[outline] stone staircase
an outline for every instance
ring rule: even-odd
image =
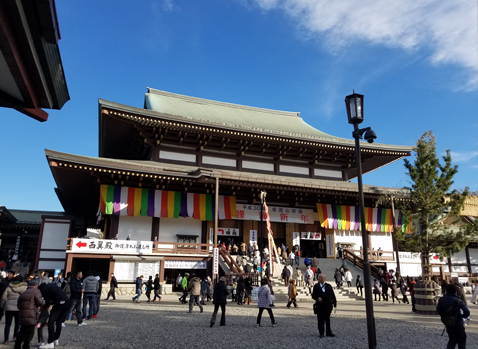
[[[352,265],[347,261],[347,265],[353,276],[352,287],[348,288],[347,286],[340,288],[335,288],[335,281],[333,277],[336,268],[341,266],[342,261],[337,259],[319,259],[319,267],[328,280],[326,281],[332,285],[338,302],[343,301],[364,301],[365,298],[357,294],[357,290],[355,286],[355,279],[358,274],[363,278],[363,274],[361,269]],[[277,302],[288,302],[288,287],[284,286],[284,282],[280,277],[284,264],[279,265],[275,262],[275,272],[272,280],[272,284],[274,292],[274,297]],[[314,302],[309,292],[309,288],[304,286],[297,287],[298,293],[297,302]],[[304,275],[305,267],[302,262],[299,268]],[[294,271],[297,266],[293,266]]]

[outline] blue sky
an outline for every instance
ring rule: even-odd
[[[44,154],[44,148],[75,154],[98,156],[98,98],[138,107],[143,106],[146,87],[208,99],[273,109],[299,112],[306,122],[327,133],[351,139],[352,126],[347,123],[343,98],[354,90],[365,95],[365,126],[373,127],[378,136],[377,142],[412,146],[425,131],[432,130],[437,138],[437,154],[443,155],[447,148],[451,150],[454,163],[460,165],[455,180],[455,188],[469,187],[478,191],[478,42],[477,1],[403,0],[395,3],[370,1],[256,0],[223,0],[89,1],[79,2],[56,1],[61,36],[60,49],[71,100],[59,111],[50,111],[48,122],[40,123],[13,110],[0,108],[2,120],[0,188],[0,204],[12,209],[63,210],[53,190],[56,186]],[[364,183],[390,187],[409,185],[402,160],[364,176]]]

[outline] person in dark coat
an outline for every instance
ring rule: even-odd
[[[364,286],[363,284],[363,280],[362,280],[360,275],[357,275],[356,281],[357,295],[358,295],[359,291],[362,298],[363,296],[363,290]]]
[[[382,289],[382,296],[384,301],[388,301],[388,284],[385,279],[386,278],[381,278],[380,282]]]
[[[253,284],[252,277],[251,278],[250,274],[246,273],[244,279],[244,284],[245,294],[244,303],[248,302],[247,303],[249,306],[251,302],[252,303],[251,299],[252,289],[252,282]]]
[[[377,301],[377,294],[378,296],[378,301],[382,300],[381,299],[381,294],[382,294],[380,281],[376,279],[374,279],[374,287],[373,292],[374,296],[374,300]]]
[[[148,300],[147,301],[147,302],[151,302],[151,294],[153,286],[153,283],[152,276],[150,275],[147,282],[145,283],[146,287],[146,291],[145,294]]]
[[[284,266],[284,268],[281,275],[285,283],[285,286],[288,287],[289,285],[289,280],[291,275],[290,270],[286,267],[288,266]]]
[[[158,297],[158,301],[161,301],[162,297],[159,294],[160,289],[160,285],[159,274],[156,274],[153,283],[154,293],[154,297],[152,301],[154,302]]]
[[[2,279],[0,285],[0,297],[2,296],[4,292],[13,280],[15,273],[15,272],[11,270],[9,271],[8,272],[6,278]],[[0,321],[3,317],[4,313],[4,308],[0,308]]]
[[[221,277],[218,283],[215,285],[214,290],[213,297],[214,311],[211,318],[210,327],[213,327],[215,323],[217,314],[220,306],[221,308],[221,315],[220,326],[226,326],[225,315],[226,311],[227,297],[229,293],[226,286],[225,281],[225,277]]]
[[[316,301],[315,305],[318,323],[319,337],[322,338],[324,337],[324,322],[325,324],[325,335],[329,337],[335,337],[331,330],[330,321],[330,316],[332,309],[337,307],[337,302],[335,294],[331,285],[325,282],[326,278],[324,274],[319,274],[319,281],[314,287],[312,294],[312,298]]]
[[[23,348],[29,348],[30,343],[34,335],[36,326],[38,322],[38,308],[45,304],[43,300],[41,292],[38,289],[38,280],[32,279],[28,284],[27,290],[21,294],[18,300],[18,307],[19,311],[21,328],[17,335],[14,349],[21,349],[23,343]]]
[[[65,320],[68,314],[69,306],[69,301],[68,297],[64,291],[56,285],[51,283],[48,284],[42,283],[38,288],[41,292],[47,306],[53,305],[48,322],[48,343],[41,348],[54,348],[55,345],[59,345],[59,339],[61,334],[62,324]]]
[[[70,281],[70,293],[71,291],[68,313],[69,315],[75,308],[75,313],[77,320],[78,326],[83,326],[82,309],[82,297],[83,293],[82,278],[83,275],[81,271],[78,271],[75,277],[72,277]],[[86,323],[83,324],[86,325]]]
[[[133,302],[138,303],[140,303],[139,299],[141,295],[142,291],[143,281],[143,275],[137,277],[135,282],[136,292],[136,296],[132,297]]]
[[[202,305],[206,305],[205,301],[209,292],[209,284],[206,276],[201,282],[201,295],[200,304]]]
[[[92,318],[97,318],[97,315],[100,309],[100,305],[102,290],[102,281],[100,276],[99,275],[98,271],[94,271],[94,275],[98,282],[98,289],[96,293],[96,299],[94,312]]]
[[[237,303],[238,305],[242,305],[244,300],[244,296],[245,284],[244,280],[243,275],[241,275],[238,280],[237,285]]]
[[[390,289],[391,287],[391,294],[393,303],[395,303],[395,299],[397,299],[397,300],[400,305],[400,301],[398,297],[398,289],[397,284],[395,278],[393,278],[391,282]]]
[[[463,319],[469,318],[470,312],[466,305],[457,295],[457,290],[454,284],[448,284],[446,287],[446,294],[439,299],[436,310],[443,319],[451,315],[457,315],[455,325],[445,325],[449,340],[446,348],[454,348],[458,344],[459,349],[466,348],[466,336]]]
[[[109,300],[110,296],[114,299],[112,300],[116,300],[115,295],[115,289],[118,288],[118,283],[116,278],[112,272],[111,274],[110,289],[107,295],[106,301]]]

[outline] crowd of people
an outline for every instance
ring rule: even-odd
[[[59,344],[62,327],[65,327],[65,322],[75,316],[78,326],[86,326],[84,321],[96,318],[100,309],[101,289],[102,284],[97,271],[89,271],[87,276],[83,279],[83,274],[80,270],[74,275],[68,273],[65,279],[61,273],[54,277],[50,277],[46,271],[37,271],[33,274],[24,275],[16,274],[13,269],[6,273],[2,271],[0,287],[1,298],[0,309],[0,319],[5,315],[4,340],[4,345],[10,341],[11,329],[13,323],[13,339],[15,343],[15,349],[28,348],[35,334],[35,329],[37,329],[38,344],[39,348],[53,348]],[[48,338],[44,337],[43,330],[46,326],[48,330]],[[118,284],[112,273],[112,284]]]

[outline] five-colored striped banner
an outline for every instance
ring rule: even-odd
[[[317,207],[319,219],[321,226],[329,229],[350,230],[361,230],[360,221],[359,206],[351,206],[324,204],[317,203]],[[365,215],[366,231],[386,232],[393,232],[393,225],[392,210],[385,208],[377,208],[365,207]],[[401,211],[395,209],[395,226],[401,227],[404,232],[406,228],[403,224],[402,226],[403,215]]]
[[[101,185],[100,190],[100,209],[102,214],[132,216],[143,216],[168,218],[189,217],[206,221],[214,220],[215,206],[215,197],[211,194],[201,194],[182,192],[116,186],[112,185]],[[236,204],[235,197],[231,196],[219,196],[219,203],[218,207],[219,219],[230,219],[236,217]]]

